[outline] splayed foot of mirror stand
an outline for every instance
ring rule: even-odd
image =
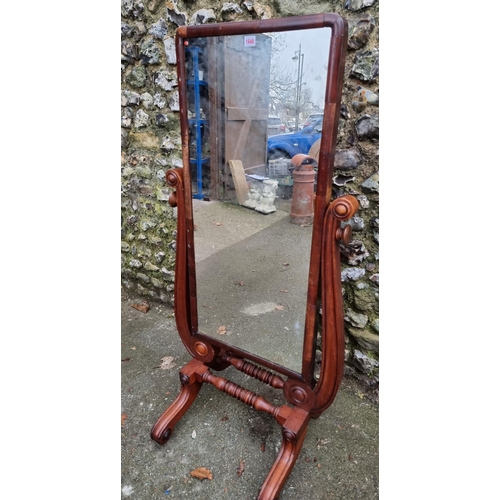
[[[194,402],[203,384],[211,384],[221,392],[273,417],[282,429],[282,444],[273,466],[256,497],[260,500],[277,499],[299,455],[310,420],[319,417],[333,402],[343,377],[344,349],[344,319],[340,272],[340,245],[350,243],[351,226],[345,223],[359,210],[356,198],[348,194],[333,199],[332,182],[347,41],[347,22],[337,14],[330,13],[277,19],[179,27],[176,37],[183,166],[166,171],[166,181],[172,192],[168,203],[177,209],[177,237],[174,292],[176,322],[180,338],[193,359],[180,370],[180,393],[151,429],[151,438],[163,445],[171,438],[175,426]],[[310,131],[311,144],[321,137],[319,151],[314,159],[307,155],[308,150],[297,151],[289,160],[299,171],[301,164],[308,164],[307,175],[313,177],[311,164],[317,165],[315,180],[308,180],[310,187],[291,186],[312,207],[311,223],[301,225],[284,217],[281,209],[263,215],[235,203],[235,186],[229,171],[230,162],[241,161],[246,174],[268,175],[268,115],[272,111],[295,114],[295,124],[308,115],[313,102],[324,108],[321,124]],[[193,199],[199,198],[206,185],[211,191],[211,203],[225,204],[227,217],[239,216],[227,223],[227,238],[235,236],[231,246],[203,255],[194,231],[201,223],[193,207]],[[276,406],[256,393],[214,373],[229,366],[281,392],[285,403]],[[278,66],[286,58],[298,61],[297,74],[289,74],[289,91],[294,107],[287,107],[274,90],[278,73],[282,84],[288,79]],[[263,304],[275,304],[276,293],[283,292],[289,302],[252,314],[251,289],[256,289]],[[316,60],[310,77],[303,61],[322,52],[323,59]],[[321,363],[319,371],[315,365],[319,330],[321,334]],[[267,242],[273,242],[280,249],[271,255]],[[229,293],[227,283],[237,284],[238,288]],[[311,91],[305,96],[302,88],[307,83]],[[322,88],[313,88],[314,82],[322,82]],[[239,257],[232,266],[230,255]],[[290,356],[281,356],[289,348]],[[304,244],[305,252],[297,251]],[[293,347],[295,339],[300,347]],[[222,299],[223,307],[216,306]]]

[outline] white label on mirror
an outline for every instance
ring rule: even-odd
[[[255,47],[256,45],[256,37],[254,36],[245,36],[244,39],[244,46],[247,47]]]

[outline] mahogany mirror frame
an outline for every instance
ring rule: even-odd
[[[352,226],[340,224],[351,218],[358,210],[358,201],[349,194],[332,200],[332,183],[347,44],[348,26],[345,19],[334,12],[284,18],[179,27],[176,34],[176,47],[179,94],[183,168],[170,169],[166,174],[166,182],[174,190],[169,199],[170,205],[177,207],[177,240],[174,290],[176,323],[181,340],[193,359],[180,370],[181,392],[152,428],[150,437],[160,444],[165,444],[170,437],[176,424],[194,401],[203,383],[209,383],[231,396],[259,410],[271,414],[282,427],[283,443],[278,456],[257,497],[261,500],[277,498],[294,465],[305,437],[309,420],[317,417],[331,405],[340,386],[344,369],[344,317],[341,284],[340,243],[349,244]],[[313,28],[331,28],[322,135],[318,158],[317,185],[315,196],[301,374],[257,355],[232,346],[198,331],[193,211],[189,161],[189,133],[187,103],[185,56],[185,44],[190,38],[289,31]],[[211,370],[221,371],[230,366],[277,389],[281,389],[288,405],[274,406],[262,397],[222,377],[214,375]],[[318,329],[321,321],[322,358],[318,381],[314,376]]]

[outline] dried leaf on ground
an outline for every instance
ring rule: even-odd
[[[125,421],[128,417],[128,415],[124,414],[122,414],[121,417],[121,424],[123,428],[123,426]]]
[[[283,310],[286,308],[282,305],[275,305],[275,309],[279,310]]]
[[[212,480],[213,476],[210,470],[204,467],[200,467],[190,472],[190,475],[201,480],[206,479]]]
[[[150,305],[145,301],[140,302],[142,303],[135,304],[131,304],[131,307],[140,311],[144,313],[146,313],[149,311],[150,307]]]
[[[227,333],[226,327],[224,326],[220,326],[218,329],[218,333],[221,335],[223,335]]]
[[[238,476],[241,476],[244,471],[245,467],[245,461],[240,459],[240,465],[236,471]]]
[[[290,292],[286,289],[281,289],[283,290],[279,290],[284,293],[288,293]]]
[[[121,360],[123,362],[128,361],[132,358],[128,357],[126,358],[125,358]]]
[[[160,368],[166,370],[166,369],[170,369],[176,366],[175,362],[174,364],[173,362],[174,358],[173,356],[166,356],[161,359],[162,361],[162,365],[161,363]]]
[[[317,449],[319,449],[327,444],[331,442],[331,440],[330,438],[320,439],[318,437],[316,445]]]
[[[284,266],[288,266],[291,264],[287,262],[283,262],[282,265]]]

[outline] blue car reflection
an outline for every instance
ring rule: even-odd
[[[268,160],[272,160],[280,158],[291,158],[297,154],[308,154],[311,147],[321,136],[323,118],[317,120],[310,125],[297,132],[274,135],[268,137]]]

